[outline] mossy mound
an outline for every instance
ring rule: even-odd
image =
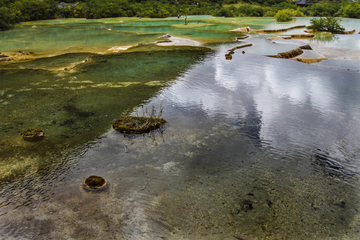
[[[107,180],[102,177],[93,175],[84,180],[83,186],[84,190],[91,191],[100,191],[105,190],[105,189],[107,186]]]
[[[31,128],[25,131],[21,134],[24,140],[29,141],[35,142],[38,141],[42,140],[44,138],[44,134],[43,130],[42,130],[38,128]]]
[[[167,121],[162,118],[142,117],[130,116],[126,116],[126,117],[119,119],[113,124],[113,128],[118,131],[123,133],[130,134],[138,134],[147,133],[160,127],[166,123],[166,122]]]

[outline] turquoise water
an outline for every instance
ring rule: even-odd
[[[82,31],[94,33],[96,37],[83,47],[83,51],[64,54],[61,44],[45,53],[56,56],[0,65],[0,239],[233,239],[238,238],[247,239],[358,239],[360,226],[359,199],[360,88],[358,62],[330,59],[319,63],[307,64],[291,60],[270,58],[264,55],[290,50],[299,45],[297,41],[273,43],[264,36],[248,38],[241,42],[228,41],[224,32],[224,43],[216,39],[203,41],[207,47],[145,46],[118,53],[97,54],[88,47],[98,38],[100,42],[95,49],[109,47],[114,34],[103,35],[98,26],[102,20],[77,20],[84,26]],[[140,115],[154,107],[158,112],[162,105],[167,124],[159,130],[138,136],[124,135],[112,129],[111,125],[127,111],[134,115]],[[108,190],[98,193],[85,192],[81,186],[83,179],[91,175],[101,175],[109,181]],[[30,127],[41,127],[45,133],[45,139],[36,143],[23,141],[20,134]],[[8,35],[31,32],[34,22],[4,33]],[[224,59],[229,49],[246,43],[253,43],[252,47],[235,50],[231,60]],[[207,31],[218,34],[218,28],[211,30],[201,30],[204,39]],[[47,21],[40,24],[56,25],[61,21]],[[134,24],[146,28],[140,20],[134,20]],[[109,19],[108,22],[126,21],[130,19]],[[232,19],[224,19],[226,29]],[[65,20],[59,28],[68,27]]]

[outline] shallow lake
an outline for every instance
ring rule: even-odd
[[[271,18],[237,18],[231,19],[196,16],[188,27],[184,27],[182,19],[148,20],[144,19],[60,20],[25,23],[0,35],[1,52],[25,51],[32,59],[0,64],[0,239],[357,239],[360,235],[360,182],[360,68],[357,60],[331,59],[309,65],[295,60],[265,57],[296,48],[299,40],[271,42],[266,34],[254,34],[241,42],[232,40],[243,34],[227,30],[250,25],[252,29],[280,28]],[[143,135],[125,135],[114,130],[111,125],[127,111],[134,115],[141,115],[154,107],[158,113],[163,106],[162,116],[168,123],[162,128]],[[301,40],[305,43],[337,50],[359,52],[360,34],[313,40]],[[167,33],[175,37],[182,37],[198,42],[198,46],[166,46],[152,45],[138,46],[125,51],[106,53],[109,48],[157,41],[159,36]],[[84,191],[81,184],[89,175],[98,175],[108,179],[109,185],[105,191],[95,193]],[[45,138],[38,142],[25,142],[19,134],[31,127],[39,127],[44,130]],[[252,47],[236,50],[230,61],[224,57],[228,50],[244,43],[253,43]],[[359,20],[344,19],[343,23],[348,27],[356,26]],[[289,25],[308,24],[309,17]]]

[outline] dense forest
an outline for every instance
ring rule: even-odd
[[[356,18],[360,18],[360,5],[359,0],[356,2],[349,2],[345,0],[341,3],[323,2],[318,3],[305,8],[300,8],[289,0],[196,0],[162,0],[158,1],[154,0],[63,0],[59,1],[51,0],[0,0],[0,30],[5,30],[11,28],[14,24],[25,21],[28,21],[61,18],[86,18],[91,19],[115,17],[140,17],[163,18],[172,16],[187,15],[209,15],[231,17],[242,17],[246,16],[263,17],[274,17],[281,10],[287,9],[294,10],[300,16],[334,16]]]

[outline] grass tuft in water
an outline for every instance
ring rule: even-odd
[[[163,111],[163,107],[161,104],[160,108],[160,112],[159,110],[158,114],[154,106],[152,107],[151,112],[148,112],[147,108],[143,109],[143,116],[127,116],[123,118],[119,119],[113,124],[113,128],[118,131],[123,133],[132,134],[138,134],[147,133],[160,127],[166,123],[166,120],[162,118],[161,117]]]

